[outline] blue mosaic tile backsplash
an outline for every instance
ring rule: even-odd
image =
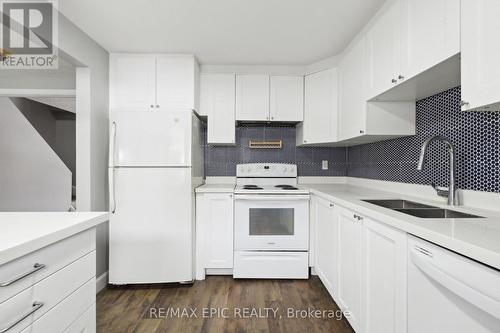
[[[299,176],[345,176],[421,184],[435,183],[442,186],[448,186],[449,169],[447,152],[443,143],[435,142],[429,146],[425,168],[421,171],[416,170],[421,145],[425,139],[438,133],[448,138],[456,146],[457,160],[457,181],[459,188],[500,193],[500,112],[460,112],[460,86],[417,102],[416,115],[417,127],[415,136],[390,140],[346,148],[295,147],[295,127],[270,125],[253,126],[247,125],[236,127],[236,146],[232,147],[213,146],[205,144],[205,176],[235,176],[236,164],[260,162],[297,163]],[[284,149],[248,149],[249,139],[258,140],[283,140]],[[329,160],[329,170],[321,170],[321,160]]]
[[[459,86],[447,91],[419,101],[416,106],[416,117],[417,127],[415,136],[362,145],[348,148],[348,176],[392,181],[408,183],[425,184],[435,183],[442,186],[448,186],[449,173],[448,154],[443,143],[435,142],[430,145],[427,154],[426,164],[423,171],[416,171],[421,145],[425,139],[436,134],[440,134],[449,139],[455,145],[457,157],[457,183],[459,188],[463,189],[494,192],[500,192],[500,112],[461,112],[460,107],[461,95]]]
[[[236,146],[214,146],[205,144],[205,176],[235,176],[236,172],[236,164],[241,163],[257,163],[261,162],[276,163],[293,163],[297,164],[299,176],[345,176],[347,172],[346,167],[346,148],[306,147],[296,147],[296,129],[292,126],[259,125],[259,126],[244,125],[236,127]],[[249,140],[283,140],[283,149],[249,149],[248,144]],[[329,170],[322,170],[321,167],[322,160],[329,160]]]

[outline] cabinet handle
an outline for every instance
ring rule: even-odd
[[[364,134],[366,132],[363,130],[358,131],[361,133],[359,134]]]
[[[363,217],[360,216],[356,214],[354,214],[353,217],[359,221],[363,220]]]
[[[332,203],[329,204],[330,207],[334,207],[335,205]]]
[[[154,105],[150,105],[150,108],[154,108]]]
[[[464,101],[462,100],[460,104],[462,106],[470,105],[469,104],[469,102]]]
[[[304,140],[303,143],[307,143],[307,140]]]
[[[397,80],[396,79],[392,79],[391,82],[393,83],[397,83]]]
[[[0,283],[0,287],[6,287],[13,284],[18,281],[42,269],[46,267],[44,266],[46,265],[42,264],[35,263],[32,270],[31,270],[16,277],[11,280],[6,282]],[[2,332],[1,330],[0,333]]]
[[[159,108],[159,105],[157,103],[156,108]]]
[[[271,120],[274,120],[274,117],[271,117]]]
[[[20,317],[7,326],[7,327],[0,329],[0,333],[4,333],[10,330],[15,326],[31,315],[35,313],[37,311],[45,304],[41,302],[34,302],[31,309]]]
[[[404,80],[405,77],[403,75],[399,75],[398,78],[400,80]]]

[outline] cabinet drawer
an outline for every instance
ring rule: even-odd
[[[92,252],[41,281],[6,301],[0,304],[0,330],[7,327],[31,311],[35,310],[35,304],[44,304],[26,318],[14,326],[8,333],[15,333],[20,331],[48,311],[81,286],[91,279],[95,281],[95,251]],[[91,297],[95,300],[95,294]]]
[[[233,278],[260,278],[283,279],[289,278],[298,279],[307,279],[309,274],[308,257],[308,252],[252,252],[236,251],[234,254],[234,263]]]
[[[24,329],[21,333],[56,333],[65,332],[92,333],[96,331],[95,319],[96,315],[95,302],[95,280],[93,277],[77,290],[44,315],[37,320],[31,325]]]
[[[96,305],[94,304],[83,314],[68,328],[63,333],[96,333]]]
[[[94,250],[95,250],[95,229],[91,229],[55,243],[10,262],[0,266],[0,285],[3,284],[6,286],[0,286],[0,304],[27,288],[31,286],[64,267]],[[34,264],[40,264],[45,266],[35,269]]]

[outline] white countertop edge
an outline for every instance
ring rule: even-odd
[[[65,228],[56,230],[54,232],[38,237],[4,250],[0,251],[0,265],[2,265],[52,244],[94,227],[109,220],[109,215],[107,212],[103,212],[96,216],[81,222],[73,224]],[[77,212],[69,214],[79,214]]]
[[[333,201],[339,205],[349,209],[353,209],[358,213],[402,231],[413,235],[435,244],[453,251],[494,268],[500,270],[500,254],[494,251],[489,250],[471,243],[462,241],[439,233],[424,227],[420,227],[412,223],[409,223],[401,219],[395,218],[389,215],[390,209],[379,207],[364,207],[359,200],[347,200],[333,194],[326,193],[320,190],[314,188],[313,183],[310,188],[311,193],[324,199]],[[399,194],[398,198],[412,200],[425,203],[422,199]],[[459,211],[470,212],[469,209],[461,207],[452,207],[451,209]],[[439,204],[434,204],[437,206],[443,206]],[[365,197],[369,199],[370,195]],[[382,210],[379,213],[378,209]],[[409,215],[408,218],[413,218]]]

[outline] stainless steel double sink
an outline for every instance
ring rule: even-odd
[[[398,199],[388,199],[384,200],[362,200],[362,201],[386,208],[406,214],[421,218],[483,218],[483,217],[442,208],[432,206],[410,201]]]

